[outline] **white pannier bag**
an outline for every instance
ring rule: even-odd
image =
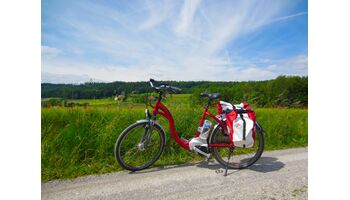
[[[244,113],[241,117],[239,113],[237,117],[234,121],[232,125],[233,125],[233,141],[235,146],[240,147],[245,147],[250,148],[248,147],[253,147],[254,143],[253,133],[254,125],[254,121],[249,118],[248,114]],[[245,122],[245,131],[244,128],[244,120]],[[245,136],[244,134],[245,132]]]
[[[228,131],[233,142],[236,147],[250,148],[254,146],[255,134],[254,130],[255,122],[255,113],[249,108],[247,104],[243,103],[242,103],[238,105],[235,105],[235,110],[227,114],[226,116]]]

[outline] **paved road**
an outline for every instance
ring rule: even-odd
[[[203,161],[195,164],[188,164],[172,166],[168,166],[164,168],[154,168],[135,173],[123,172],[113,173],[100,176],[88,176],[66,181],[54,181],[42,184],[42,199],[57,199],[61,200],[68,199],[139,199],[143,200],[150,199],[254,199],[262,200],[285,199],[307,199],[308,181],[308,161],[307,148],[300,148],[277,151],[265,152],[260,160],[254,165],[248,169],[242,170],[229,170],[227,177],[223,176],[222,169],[220,165],[214,162],[208,163]]]

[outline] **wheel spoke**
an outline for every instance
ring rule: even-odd
[[[151,129],[153,134],[150,134],[148,124],[140,123],[135,125],[126,131],[118,138],[116,148],[116,156],[118,163],[125,168],[131,170],[139,170],[147,167],[154,163],[158,158],[164,147],[164,133],[160,131],[161,130],[153,126]]]
[[[259,159],[263,150],[263,136],[261,132],[256,132],[255,145],[251,148],[245,148],[235,147],[231,157],[230,156],[229,164],[228,161],[229,149],[230,148],[214,147],[213,146],[212,151],[216,160],[221,164],[225,166],[228,162],[230,169],[231,168],[238,169],[247,167],[251,165]],[[213,143],[215,143],[216,139],[225,136],[225,134],[220,127],[213,131],[211,142]]]

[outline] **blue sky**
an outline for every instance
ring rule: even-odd
[[[50,0],[42,0],[42,82],[63,83],[79,83],[91,80],[108,82],[115,81],[144,81],[150,78],[165,80],[212,80],[231,81],[264,80],[271,79],[281,75],[307,75],[308,53],[308,0],[242,0],[228,1],[200,0],[124,1],[94,1],[82,0],[78,1]]]

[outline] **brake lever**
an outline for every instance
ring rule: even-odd
[[[182,90],[183,89],[173,86],[172,85],[172,89],[177,93],[180,93]]]

